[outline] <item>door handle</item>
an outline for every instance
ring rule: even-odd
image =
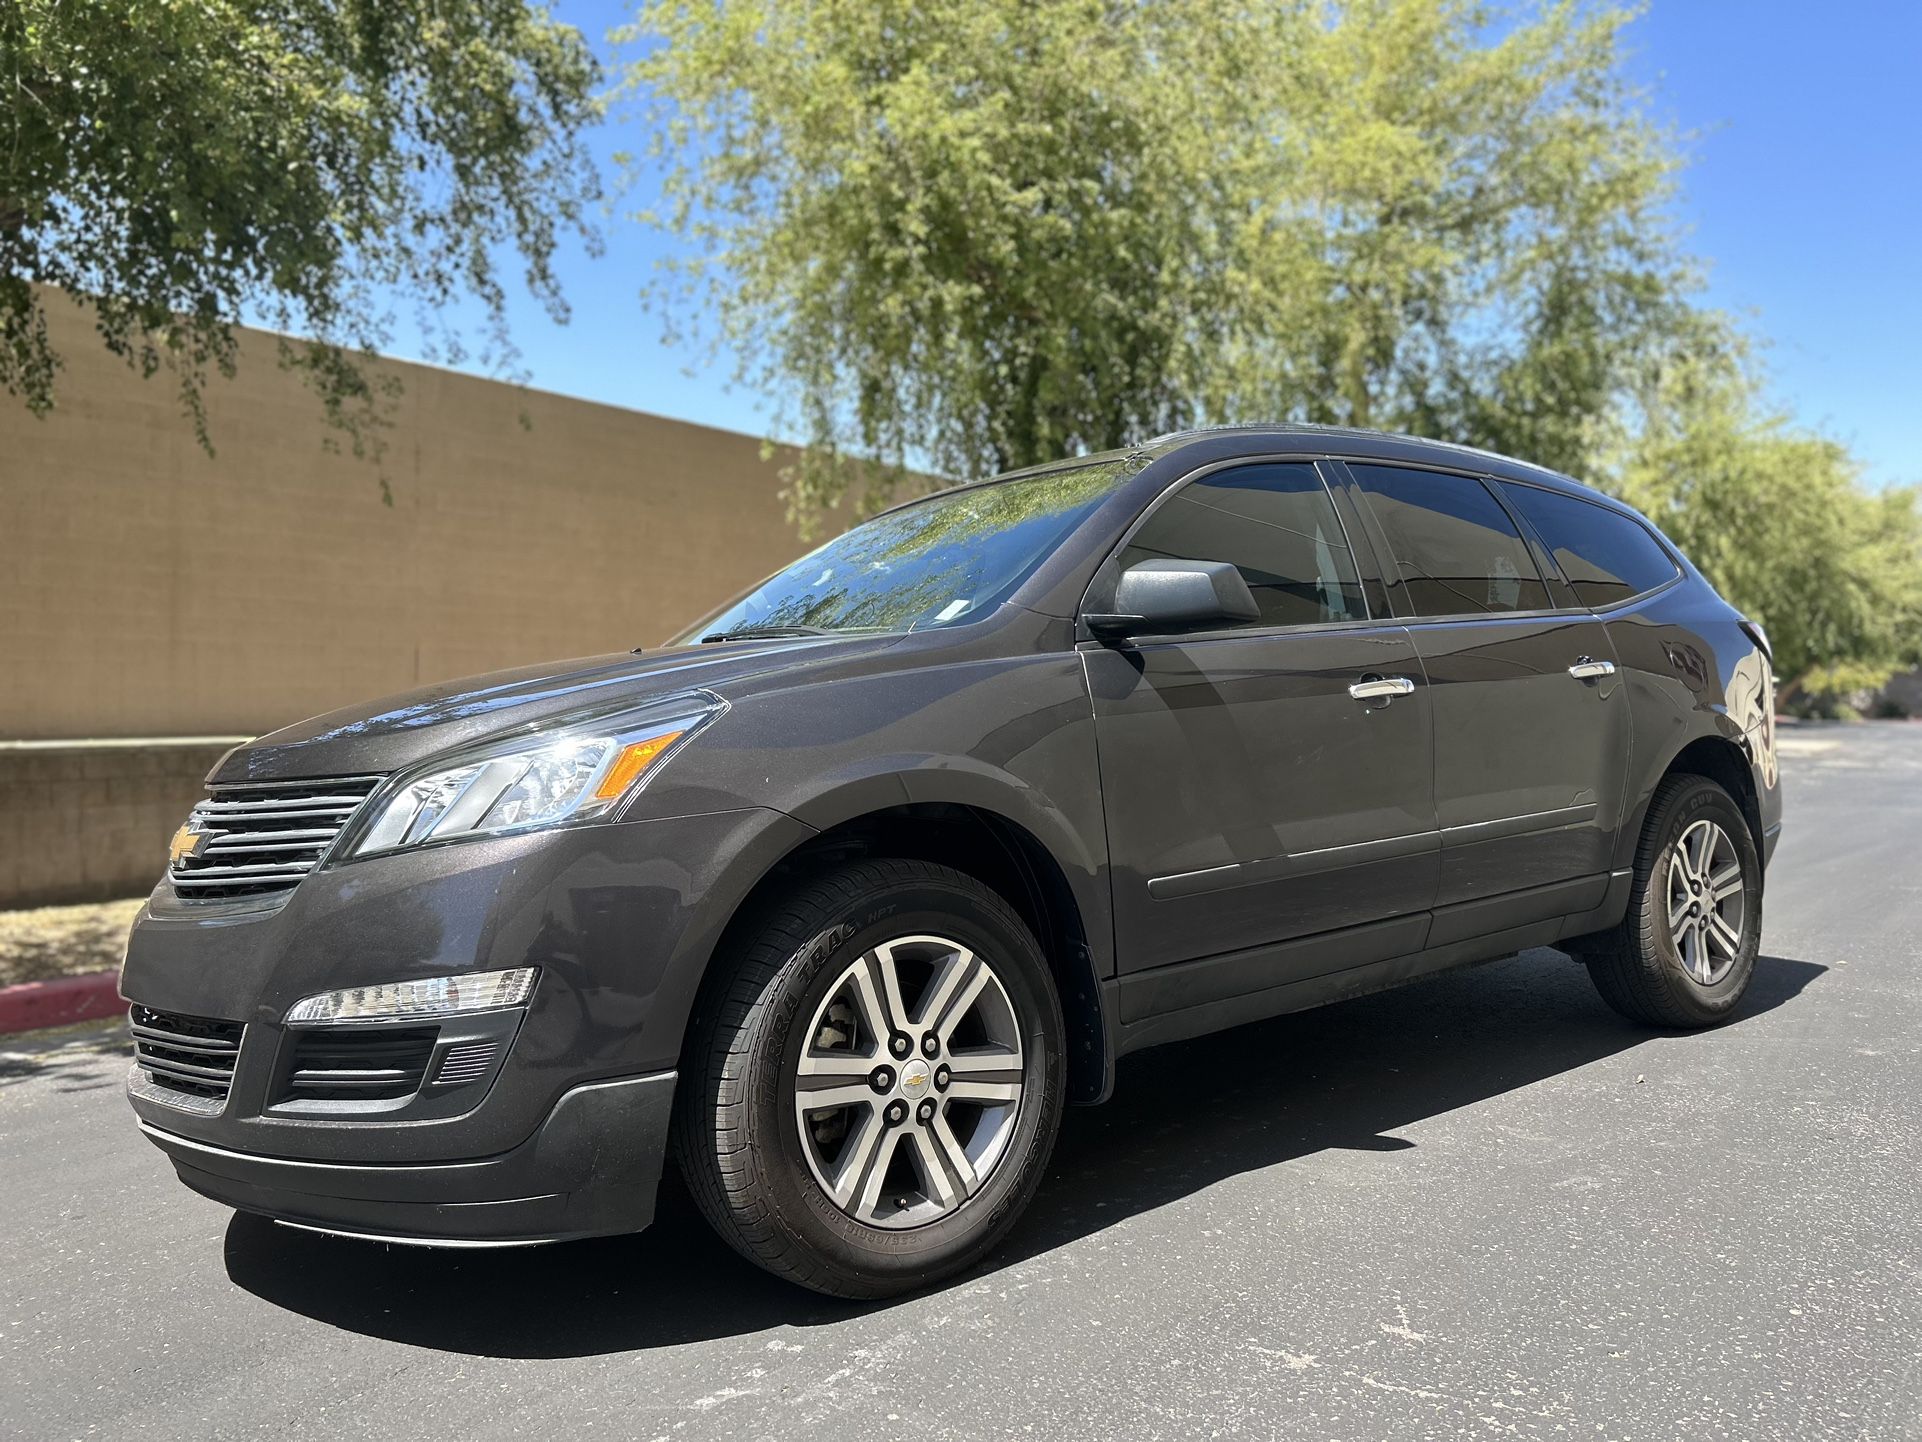
[[[1578,679],[1589,679],[1615,675],[1617,668],[1614,662],[1605,660],[1598,661],[1584,655],[1568,668],[1568,674]]]
[[[1348,688],[1350,696],[1358,700],[1366,700],[1388,698],[1410,694],[1415,688],[1414,680],[1404,677],[1384,677],[1374,676],[1364,678]]]

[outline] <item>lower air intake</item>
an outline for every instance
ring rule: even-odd
[[[241,1023],[162,1012],[136,1004],[130,1010],[130,1028],[135,1042],[136,1062],[157,1088],[205,1102],[224,1102],[231,1088],[243,1030]]]
[[[339,1027],[295,1032],[291,1060],[276,1101],[370,1101],[409,1097],[420,1089],[439,1033],[437,1027],[389,1028]]]
[[[475,1081],[487,1074],[499,1049],[500,1042],[491,1040],[459,1043],[450,1047],[442,1058],[435,1074],[434,1084],[438,1086],[461,1085]]]

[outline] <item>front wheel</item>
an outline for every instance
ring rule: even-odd
[[[1714,782],[1688,774],[1665,779],[1652,801],[1637,854],[1629,910],[1622,924],[1588,959],[1591,976],[1604,1000],[1626,1017],[1652,1025],[1681,1028],[1703,1027],[1724,1020],[1739,1002],[1750,981],[1759,949],[1763,871],[1747,822],[1731,797]]]
[[[677,1115],[677,1143],[691,1190],[709,1221],[739,1251],[776,1274],[829,1294],[872,1299],[921,1286],[976,1262],[999,1240],[1032,1197],[1058,1129],[1063,1096],[1061,1010],[1046,964],[1025,925],[996,893],[959,871],[923,862],[892,860],[855,863],[798,884],[762,911],[702,998]]]

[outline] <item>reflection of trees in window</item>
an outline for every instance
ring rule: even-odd
[[[879,629],[952,624],[974,614],[1011,591],[1057,546],[1067,533],[1140,463],[1123,458],[938,495],[871,520],[833,540],[780,573],[739,604],[696,628],[691,636],[748,627],[803,626],[834,630]]]
[[[1547,590],[1522,538],[1503,509],[1478,479],[1453,474],[1355,463],[1349,468],[1365,491],[1393,551],[1396,584],[1402,585],[1415,614],[1433,616],[1544,609],[1548,604]]]
[[[1365,616],[1352,558],[1330,500],[1313,466],[1297,463],[1255,463],[1193,481],[1156,511],[1124,551],[1124,567],[1154,557],[1228,562],[1236,567],[1256,600],[1262,626],[1316,624]]]

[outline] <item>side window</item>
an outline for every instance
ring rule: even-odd
[[[1262,626],[1287,626],[1366,618],[1356,567],[1331,500],[1312,463],[1268,463],[1232,468],[1189,482],[1155,511],[1122,552],[1123,568],[1151,559],[1228,561],[1239,570],[1259,604]]]
[[[1393,553],[1394,573],[1387,578],[1391,591],[1400,587],[1412,615],[1437,616],[1539,610],[1549,607],[1547,590],[1530,551],[1507,513],[1480,481],[1464,475],[1352,463],[1348,466],[1368,498]]]
[[[1677,566],[1646,527],[1630,517],[1579,498],[1525,485],[1502,483],[1505,495],[1542,537],[1582,605],[1602,608],[1661,587],[1679,574]]]

